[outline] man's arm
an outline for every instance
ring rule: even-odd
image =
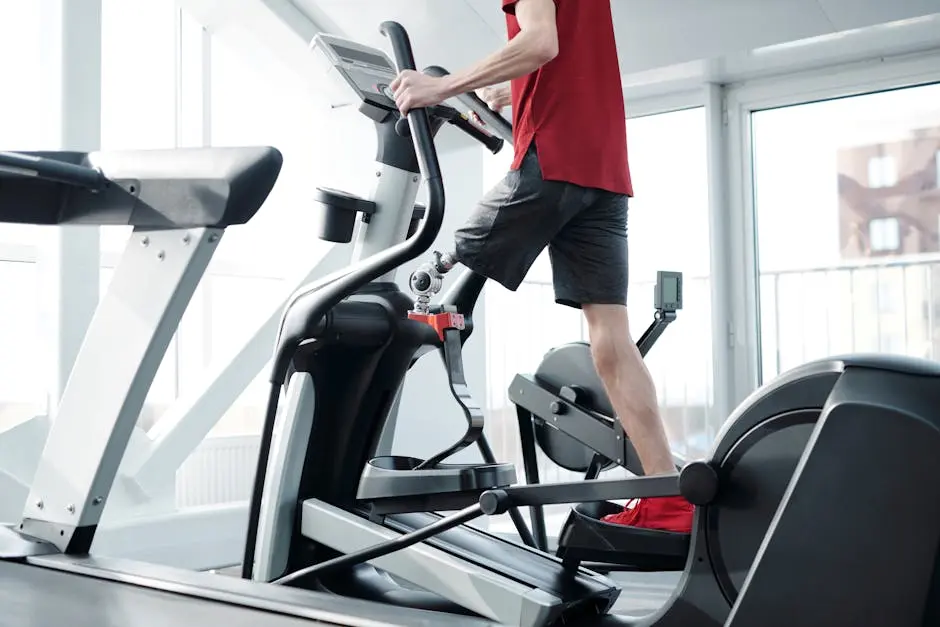
[[[432,77],[413,71],[407,70],[400,73],[390,86],[395,95],[396,103],[403,114],[412,109],[435,105],[455,96],[514,79],[530,73],[552,60],[558,53],[558,43],[555,0],[504,0],[504,8],[508,11],[514,11],[521,30],[505,47],[468,69],[440,78]]]
[[[514,10],[521,32],[503,48],[471,67],[446,77],[447,89],[447,98],[518,78],[534,71],[555,58],[558,53],[558,42],[555,0],[516,0],[515,4],[507,6],[508,10]]]

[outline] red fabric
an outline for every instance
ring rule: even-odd
[[[648,529],[685,533],[691,533],[694,507],[683,498],[677,497],[650,498],[635,500],[628,503],[623,511],[617,514],[606,516],[601,520],[608,523]]]
[[[610,4],[610,0],[555,0],[559,51],[553,60],[532,73],[512,81],[512,93],[515,159],[511,168],[518,169],[531,143],[535,142],[543,177],[547,180],[556,180],[633,196],[628,160],[624,99]],[[515,15],[516,0],[503,0],[509,38],[514,38],[521,30]]]

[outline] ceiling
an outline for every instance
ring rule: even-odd
[[[755,76],[885,55],[940,48],[940,0],[634,0],[611,0],[624,83],[628,95],[646,96],[705,81],[731,82]],[[419,66],[442,65],[453,71],[471,63],[505,43],[505,24],[500,0],[181,0],[208,28],[251,36],[304,73],[309,38],[320,29],[378,46],[387,47],[377,28],[383,20],[396,20],[408,28]]]

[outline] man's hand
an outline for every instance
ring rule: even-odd
[[[509,85],[496,85],[482,88],[476,91],[477,96],[486,103],[489,108],[495,112],[500,113],[504,107],[511,106],[511,89]]]
[[[511,106],[511,87],[507,84],[486,87],[476,90],[476,94],[493,112],[500,113],[506,107]],[[474,112],[470,112],[471,119],[480,126],[486,126],[485,122]]]
[[[390,86],[395,98],[396,103],[402,115],[407,115],[410,110],[437,105],[450,97],[446,81],[442,78],[430,76],[413,70],[404,70],[396,78]]]

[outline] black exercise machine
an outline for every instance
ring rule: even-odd
[[[362,111],[374,121],[380,137],[378,207],[361,230],[357,250],[373,251],[342,274],[321,281],[299,294],[285,311],[279,338],[252,506],[244,575],[253,579],[459,615],[470,614],[505,624],[532,627],[568,624],[661,627],[760,627],[792,626],[919,627],[940,624],[937,551],[940,536],[940,365],[922,360],[881,356],[852,356],[816,361],[784,374],[748,397],[727,421],[707,459],[685,464],[677,475],[539,485],[515,485],[514,469],[487,456],[481,413],[462,377],[459,349],[472,327],[471,313],[484,281],[471,273],[461,275],[436,306],[424,301],[414,305],[389,279],[395,268],[429,249],[440,227],[444,204],[443,184],[433,142],[435,132],[450,116],[422,110],[409,114],[411,142],[402,142],[402,123],[384,88],[399,69],[415,67],[406,32],[396,23],[382,25],[396,55],[394,65],[381,51],[349,41],[319,36],[317,45],[361,100]],[[534,548],[496,537],[466,524],[484,515],[498,515],[527,507],[681,495],[697,506],[683,571],[674,594],[659,611],[640,619],[610,615],[621,588],[607,577]],[[393,413],[404,376],[417,357],[437,350],[447,365],[451,389],[469,422],[466,436],[442,453],[423,460],[377,453],[381,433]],[[428,185],[427,216],[408,239],[414,194],[401,192],[420,169]],[[483,464],[446,464],[452,452],[483,443]],[[447,516],[426,510],[460,509]]]

